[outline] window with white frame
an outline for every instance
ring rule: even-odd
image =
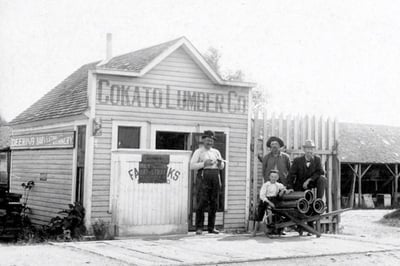
[[[120,126],[118,126],[118,134],[117,147],[118,149],[122,148],[131,149],[139,149],[140,147],[140,127]]]
[[[147,124],[143,122],[113,121],[113,149],[142,149],[146,148],[146,144]]]

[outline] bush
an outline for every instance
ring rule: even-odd
[[[384,216],[385,219],[400,219],[400,209],[396,209],[398,210],[394,210],[394,211],[389,213],[385,215]]]
[[[97,219],[92,225],[92,229],[95,236],[96,240],[111,240],[115,238],[109,233],[109,231],[110,223],[108,222],[103,221],[102,219]]]
[[[80,239],[80,237],[86,233],[86,228],[84,224],[85,209],[79,202],[75,202],[75,204],[69,204],[69,209],[64,209],[58,213],[66,215],[63,217],[57,216],[51,219],[48,225],[44,229],[48,235],[50,239],[65,240]]]
[[[19,233],[18,238],[18,243],[29,244],[41,243],[47,241],[49,237],[47,232],[44,230],[43,226],[41,226],[25,225],[21,230]]]
[[[380,223],[384,224],[389,226],[400,227],[400,209],[398,209],[385,215],[384,216],[380,221]]]

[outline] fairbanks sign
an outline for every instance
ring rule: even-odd
[[[74,131],[69,132],[61,132],[47,133],[27,135],[17,136],[11,136],[11,144],[10,148],[14,150],[21,149],[44,149],[67,148],[74,148],[75,135]]]
[[[235,90],[227,90],[223,93],[217,92],[213,93],[183,89],[178,89],[169,85],[161,86],[138,85],[112,81],[105,79],[99,79],[97,85],[97,103],[104,105],[113,105],[152,108],[159,108],[181,110],[206,112],[229,113],[247,113],[247,106],[248,98],[242,91],[241,93]]]

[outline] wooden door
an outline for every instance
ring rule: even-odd
[[[190,152],[186,151],[134,151],[114,152],[113,159],[111,187],[111,199],[112,205],[113,221],[117,227],[117,235],[122,236],[135,235],[187,233],[188,229],[188,184]]]

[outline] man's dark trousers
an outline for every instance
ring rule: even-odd
[[[214,229],[217,206],[218,191],[220,186],[219,181],[219,174],[220,170],[216,169],[203,169],[202,177],[200,173],[197,178],[197,182],[199,182],[197,198],[197,202],[198,204],[196,212],[196,230],[203,229],[204,221],[204,210],[209,206],[208,213],[208,231],[212,231]]]

